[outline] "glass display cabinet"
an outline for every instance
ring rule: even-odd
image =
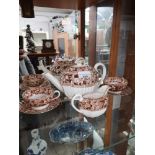
[[[134,147],[130,146],[129,142],[134,140],[135,135],[134,134],[134,117],[127,117],[128,113],[128,108],[134,103],[132,91],[131,93],[130,91],[125,94],[121,95],[110,95],[109,93],[109,98],[114,99],[113,106],[109,103],[108,108],[113,107],[112,114],[112,120],[110,141],[110,145],[106,145],[106,130],[106,124],[109,123],[107,119],[107,112],[99,117],[94,118],[90,118],[86,117],[79,113],[75,111],[71,105],[71,101],[62,95],[60,104],[54,109],[47,108],[41,111],[30,110],[20,109],[20,127],[19,131],[20,135],[20,153],[25,155],[29,153],[27,151],[33,139],[31,133],[33,130],[38,129],[39,131],[40,138],[46,141],[47,145],[47,150],[46,154],[54,154],[52,155],[59,154],[69,154],[67,155],[77,154],[84,150],[88,148],[107,151],[111,150],[116,154],[121,154],[126,153],[127,147]],[[76,120],[83,122],[90,122],[93,128],[90,134],[89,134],[88,130],[85,135],[79,135],[80,139],[74,137],[75,133],[68,139],[63,139],[63,135],[57,139],[52,139],[51,141],[50,135],[50,131],[64,122],[68,121],[72,121],[77,123]],[[119,102],[125,100],[124,104]],[[68,130],[72,130],[71,126]],[[88,134],[88,137],[84,137]]]
[[[135,53],[134,44],[134,1],[125,0],[125,1],[118,0],[112,1],[89,0],[84,3],[80,1],[74,1],[77,5],[72,8],[79,11],[77,21],[78,19],[78,31],[80,37],[75,40],[76,44],[76,57],[84,57],[87,62],[90,66],[94,66],[95,63],[100,62],[104,63],[106,65],[107,71],[106,77],[123,77],[128,80],[128,86],[118,93],[110,91],[108,93],[108,104],[105,113],[95,118],[87,117],[73,108],[72,104],[72,99],[69,99],[62,91],[58,99],[53,102],[57,103],[55,106],[51,105],[40,110],[33,109],[22,105],[23,101],[23,91],[20,89],[19,124],[19,149],[20,155],[89,155],[134,155],[135,153],[134,147],[135,135],[135,123],[134,106],[135,102],[134,67],[134,57]],[[36,1],[34,0],[34,5],[41,6],[62,8],[61,4],[46,2]],[[63,7],[67,9],[71,8],[72,4],[66,3]],[[53,84],[48,81],[48,86],[54,89],[58,89]],[[105,37],[109,27],[111,27],[111,31],[107,37]],[[89,20],[88,21],[84,20],[86,16]],[[78,104],[79,100],[74,103]]]

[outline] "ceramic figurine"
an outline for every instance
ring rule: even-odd
[[[27,25],[26,34],[25,39],[26,37],[27,45],[27,51],[31,52],[35,52],[35,48],[36,48],[34,41],[33,33],[31,32],[30,25]]]
[[[30,145],[27,150],[28,154],[29,155],[46,155],[47,148],[47,144],[46,141],[40,138],[39,131],[38,129],[34,129],[31,131],[32,141]]]

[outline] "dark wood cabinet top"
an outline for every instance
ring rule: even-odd
[[[59,55],[59,53],[45,52],[47,53],[36,52],[38,53],[28,53],[28,56],[31,57],[45,57],[52,56]]]

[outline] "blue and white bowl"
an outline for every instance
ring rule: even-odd
[[[104,152],[103,150],[92,149],[88,148],[89,149],[86,149],[80,152],[79,155],[113,155],[115,154],[111,151]]]
[[[66,121],[59,124],[54,128],[50,130],[49,134],[50,138],[51,141],[55,143],[77,143],[84,140],[89,137],[89,136],[93,134],[93,129],[94,129],[92,125],[90,123],[86,122],[84,122],[76,120],[68,120],[70,121]]]

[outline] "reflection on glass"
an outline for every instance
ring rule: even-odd
[[[36,46],[36,52],[40,53],[43,45],[42,43],[42,39],[53,39],[54,41],[54,46],[56,50],[56,52],[59,52],[58,44],[58,36],[63,34],[64,33],[68,36],[65,43],[67,51],[68,52],[64,51],[64,54],[72,56],[76,56],[76,53],[78,53],[78,48],[77,50],[78,44],[78,39],[74,39],[74,35],[77,33],[78,35],[78,15],[79,15],[77,10],[59,9],[52,8],[46,7],[36,7],[35,5],[34,9],[35,13],[35,18],[29,18],[31,19],[26,18],[22,18],[21,13],[21,7],[19,10],[19,32],[21,36],[23,36],[24,47],[22,47],[26,50],[27,50],[26,45],[26,37],[25,39],[26,31],[26,25],[30,25],[31,26],[31,30],[33,34],[34,38],[34,42]],[[61,55],[63,51],[60,51]]]
[[[110,52],[111,42],[112,30],[113,12],[113,7],[98,7],[97,10],[97,22],[96,39],[96,62],[101,62],[105,64],[108,70],[109,60]],[[89,33],[89,9],[88,7],[85,11],[85,56],[87,63],[88,61],[88,55],[89,51],[88,51]]]
[[[58,45],[60,56],[64,56],[65,49],[65,45],[64,40],[63,38],[59,38],[58,41]]]
[[[108,70],[109,61],[110,51],[111,44],[112,30],[113,11],[113,7],[98,7],[97,10],[97,25],[96,42],[96,62],[101,62],[105,64]]]

